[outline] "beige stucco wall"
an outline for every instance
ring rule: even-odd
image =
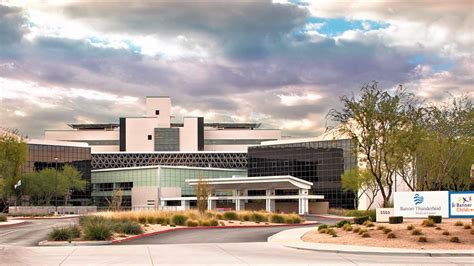
[[[197,136],[198,132],[198,118],[196,117],[187,117],[183,118],[184,126],[180,128],[179,127],[179,131],[180,151],[197,151],[198,149],[198,140]]]
[[[149,117],[155,117],[157,118],[157,122],[156,127],[163,128],[169,128],[170,126],[171,112],[171,101],[169,97],[147,97],[146,100],[146,116]],[[156,115],[156,110],[159,110],[159,115]]]
[[[141,152],[149,152],[154,151],[154,130],[157,126],[157,118],[153,117],[151,118],[126,118],[126,151]],[[148,135],[152,136],[151,140],[148,140]]]
[[[72,141],[95,140],[112,140],[119,141],[119,130],[46,130],[45,133],[45,139],[48,140]],[[92,153],[105,152],[112,152],[119,151],[119,145],[90,145]]]

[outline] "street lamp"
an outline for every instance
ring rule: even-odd
[[[57,170],[58,158],[56,157],[54,158],[55,162],[55,214],[59,213],[58,212],[57,195],[58,180],[57,176],[58,168]]]

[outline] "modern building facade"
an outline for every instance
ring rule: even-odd
[[[202,151],[198,152],[155,152],[145,153],[123,152],[115,152],[93,153],[92,156],[92,169],[95,170],[101,169],[122,168],[164,165],[175,166],[207,167],[233,169],[247,169],[247,152],[223,152]]]
[[[353,208],[354,204],[354,194],[343,190],[341,186],[341,175],[347,170],[357,167],[357,159],[353,152],[351,139],[329,140],[322,140],[319,138],[309,138],[305,139],[299,139],[276,141],[263,142],[262,145],[249,147],[248,152],[248,177],[265,176],[290,175],[313,183],[309,193],[316,195],[323,195],[325,200],[329,201],[330,206],[334,208]],[[281,194],[292,192],[290,191],[276,191]]]
[[[91,175],[91,149],[87,143],[71,142],[54,141],[32,139],[27,140],[28,148],[28,159],[24,165],[23,173],[27,173],[35,171],[39,171],[46,168],[54,168],[60,170],[66,165],[71,165],[80,171],[83,179],[87,181],[87,185],[85,191],[73,191],[70,199],[68,203],[75,206],[83,206],[91,204],[91,191],[90,187]],[[60,202],[62,205],[62,198]]]
[[[122,196],[122,207],[126,209],[134,208],[158,208],[160,197],[173,196],[191,197],[195,196],[194,188],[185,182],[188,179],[193,179],[200,178],[207,179],[237,176],[247,176],[247,170],[215,168],[189,167],[183,166],[145,166],[143,167],[138,167],[92,170],[92,196],[94,204],[100,208],[106,208],[110,199],[115,191],[121,190]],[[169,202],[170,206],[175,206],[180,204],[180,202]]]
[[[205,122],[203,117],[184,117],[182,122],[171,122],[171,101],[169,97],[149,96],[146,100],[146,113],[144,117],[120,117],[118,123],[94,124],[69,124],[71,130],[45,130],[45,139],[79,142],[87,142],[91,147],[93,153],[108,152],[156,152],[179,151],[193,152],[198,151],[238,151],[245,152],[249,145],[259,144],[263,141],[272,140],[278,140],[282,137],[279,129],[262,129],[260,123],[250,122]]]

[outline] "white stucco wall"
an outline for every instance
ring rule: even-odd
[[[180,128],[179,127],[179,131],[180,151],[197,151],[198,149],[198,140],[197,136],[198,132],[198,118],[196,117],[187,117],[183,118],[184,126]]]
[[[257,129],[253,130],[241,129],[227,129],[223,130],[213,129],[205,129],[204,134],[204,139],[281,139],[281,134],[280,130],[272,129],[264,130],[266,129]]]
[[[45,139],[48,140],[73,141],[96,140],[108,140],[119,141],[119,130],[46,130],[45,133]],[[105,152],[112,152],[119,151],[119,145],[89,145],[92,153]]]
[[[126,151],[133,152],[147,152],[154,151],[154,130],[157,126],[157,119],[154,117],[150,118],[126,118]],[[148,140],[148,135],[152,136],[151,140]]]
[[[155,117],[157,118],[157,122],[156,127],[163,128],[168,128],[170,127],[171,107],[171,101],[169,97],[147,97],[146,100],[146,116],[149,117]],[[156,115],[156,110],[159,110],[159,115]]]

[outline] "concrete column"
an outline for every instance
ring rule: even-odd
[[[309,202],[307,198],[304,198],[302,197],[298,199],[298,210],[299,208],[298,214],[303,215],[308,213],[309,211]],[[306,189],[300,189],[299,192],[299,196],[304,196],[308,195],[308,190]]]
[[[234,192],[234,196],[237,198],[234,200],[235,205],[235,209],[236,211],[240,211],[241,209],[240,191],[241,190],[235,190]]]
[[[190,201],[188,200],[181,200],[181,206],[185,208],[183,209],[190,209]]]
[[[211,195],[209,195],[208,204],[208,210],[214,210],[216,207],[216,202],[217,201],[213,200],[210,199]]]
[[[273,199],[266,199],[266,211],[271,212],[275,212],[275,200]],[[266,192],[266,196],[272,196],[274,194],[274,190],[267,189]]]

